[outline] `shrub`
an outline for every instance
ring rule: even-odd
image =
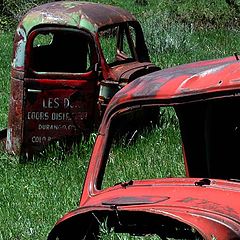
[[[204,0],[163,0],[167,10],[170,12],[172,18],[179,21],[183,23],[192,24],[196,27],[206,28],[213,27],[230,27],[239,26],[238,20],[240,16],[239,10],[240,5],[239,0],[231,0],[230,2],[234,2],[234,4],[230,4],[229,5],[229,0],[210,0],[212,1]]]
[[[0,28],[4,29],[8,28],[8,29],[16,25],[25,13],[30,9],[40,4],[51,2],[50,0],[29,0],[31,1],[25,0],[17,0],[19,1],[11,0],[3,0],[3,4],[4,5],[0,6],[1,10],[0,19]]]

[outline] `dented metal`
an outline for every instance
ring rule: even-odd
[[[90,160],[80,201],[79,207],[59,220],[49,235],[48,240],[62,240],[76,237],[88,239],[99,239],[102,223],[108,229],[116,233],[127,233],[144,236],[155,235],[163,239],[240,239],[240,182],[238,154],[240,136],[239,127],[240,117],[236,113],[240,103],[239,92],[240,65],[233,56],[228,58],[192,63],[158,71],[141,77],[128,84],[114,95],[104,115]],[[172,106],[178,117],[183,147],[183,153],[186,172],[186,177],[143,180],[130,180],[107,187],[103,186],[103,181],[106,174],[106,165],[110,162],[119,161],[111,150],[114,140],[114,136],[118,137],[119,126],[131,126],[130,130],[134,133],[139,130],[138,124],[145,121],[138,113],[146,113],[146,109],[153,109]],[[126,168],[139,168],[135,158],[135,166],[127,165]],[[121,172],[114,172],[113,176],[118,173],[122,177]],[[157,147],[161,145],[160,138]],[[116,169],[112,167],[112,172]]]
[[[6,141],[6,148],[8,152],[27,158],[33,154],[42,150],[48,143],[58,140],[63,141],[67,145],[89,135],[98,125],[109,101],[116,92],[131,81],[142,75],[158,70],[150,61],[140,25],[132,14],[118,7],[95,3],[72,1],[62,1],[45,4],[31,9],[23,18],[17,28],[14,43],[11,77],[11,88],[9,118]],[[108,64],[102,48],[108,48],[108,39],[104,40],[107,46],[102,46],[100,39],[104,38],[104,32],[109,32],[112,41],[116,41],[115,46],[115,60]],[[125,42],[128,47],[130,56],[124,53]],[[136,34],[136,39],[132,39],[131,34]],[[116,30],[111,33],[113,27]]]

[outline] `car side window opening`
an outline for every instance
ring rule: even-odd
[[[185,154],[188,161],[188,166],[191,170],[191,174],[195,177],[207,177],[225,179],[240,179],[239,169],[240,165],[239,156],[240,130],[240,116],[238,112],[240,101],[240,97],[235,97],[233,98],[225,98],[202,102],[191,103],[183,105],[179,105],[176,109],[180,123],[183,145],[184,143]]]
[[[111,138],[110,136],[111,145],[103,179],[102,187],[104,188],[112,186],[118,183],[125,182],[132,180],[136,180],[151,179],[169,177],[182,177],[186,175],[185,172],[184,163],[182,155],[182,147],[179,126],[177,118],[173,108],[161,108],[159,118],[159,108],[150,108],[152,107],[128,112],[120,115],[113,121],[110,130]],[[167,122],[170,118],[173,122],[171,124]]]
[[[131,26],[125,24],[123,25],[117,26],[113,26],[107,29],[105,29],[99,32],[101,46],[104,56],[108,65],[115,65],[119,63],[129,61],[133,61],[137,60],[136,45],[136,33],[135,29]]]
[[[172,177],[184,177],[188,173],[190,177],[226,179],[240,179],[239,169],[240,165],[239,156],[240,128],[240,116],[238,113],[238,107],[240,104],[240,98],[226,98],[180,104],[173,107],[160,107],[160,115],[158,122],[153,119],[149,119],[149,116],[153,116],[154,107],[142,107],[137,110],[132,110],[120,114],[112,120],[109,132],[109,152],[105,170],[98,184],[98,188],[106,188],[122,182],[128,182],[132,180],[139,180]],[[184,153],[186,162],[186,166],[184,164],[182,145],[184,148]],[[184,171],[186,167],[188,172]]]
[[[31,69],[37,72],[75,73],[84,73],[90,71],[93,67],[93,53],[94,49],[92,41],[94,41],[84,32],[80,31],[62,30],[47,29],[38,32],[33,41],[30,56],[30,62],[29,64]]]

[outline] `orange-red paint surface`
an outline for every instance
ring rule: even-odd
[[[226,103],[224,99],[233,99],[239,97],[240,63],[233,57],[224,59],[197,62],[155,72],[139,78],[126,86],[113,97],[104,115],[95,144],[90,161],[81,197],[79,207],[59,220],[49,235],[49,240],[71,238],[71,233],[91,239],[95,236],[89,232],[95,232],[98,224],[94,219],[103,220],[109,219],[108,223],[116,232],[155,233],[162,237],[196,239],[225,239],[240,239],[240,187],[239,174],[237,179],[230,179],[234,171],[237,165],[231,166],[231,162],[227,158],[224,164],[226,173],[230,178],[226,179],[222,171],[220,162],[214,165],[215,172],[204,168],[204,159],[193,159],[193,164],[201,166],[196,173],[190,166],[189,157],[194,157],[193,153],[185,155],[185,163],[187,168],[187,174],[203,176],[196,178],[178,178],[143,180],[134,180],[104,189],[100,187],[107,159],[111,124],[116,115],[126,112],[130,112],[146,106],[175,106],[188,106],[195,102],[201,105],[212,101],[224,100],[219,104]],[[86,226],[93,226],[92,230],[86,231]],[[215,173],[220,179],[210,178]],[[182,130],[187,130],[187,124]],[[211,161],[205,167],[211,166]],[[185,152],[188,146],[184,145]],[[189,228],[196,229],[192,232]],[[205,144],[211,144],[208,140]],[[191,114],[186,116],[191,118]]]

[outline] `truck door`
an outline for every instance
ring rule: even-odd
[[[96,110],[98,94],[96,65],[98,61],[97,53],[93,38],[90,33],[85,31],[66,28],[46,27],[45,28],[37,29],[30,33],[27,43],[25,62],[24,91],[23,111],[24,115],[23,132],[23,152],[30,154],[43,148],[46,144],[55,140],[66,139],[64,140],[71,141],[77,137],[83,136],[85,137],[93,130],[96,114]]]

